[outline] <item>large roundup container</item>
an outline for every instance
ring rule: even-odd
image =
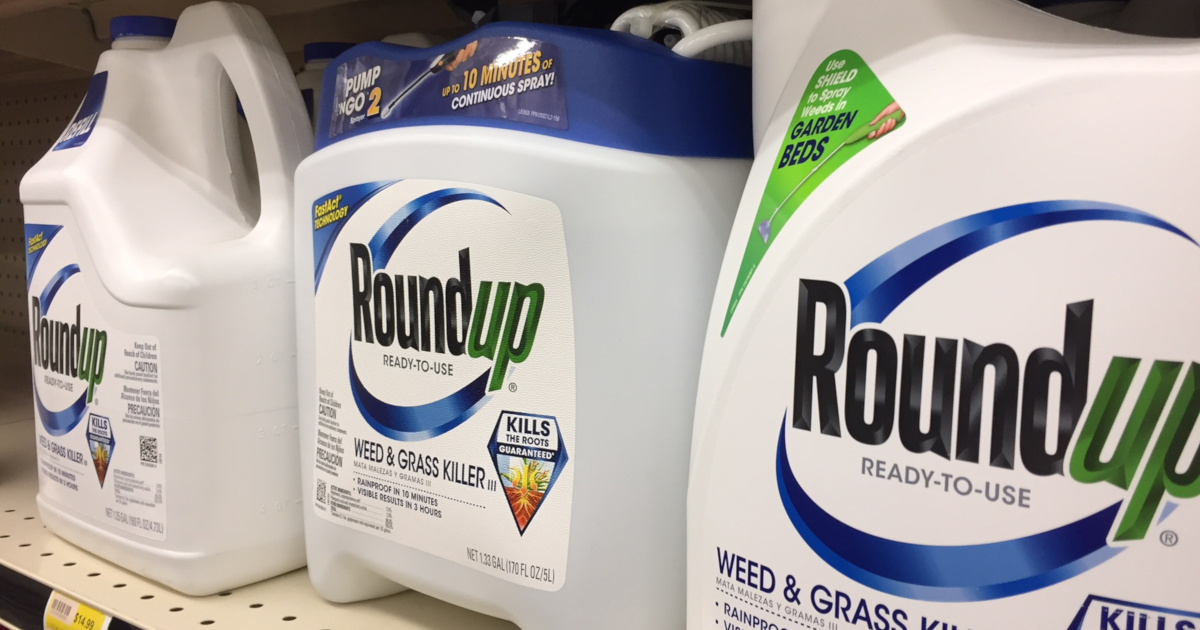
[[[748,71],[741,67],[688,59],[628,34],[531,25],[496,24],[447,45],[425,50],[379,44],[360,45],[336,59],[326,73],[317,152],[300,166],[296,179],[300,391],[310,574],[319,592],[335,601],[353,601],[411,588],[514,622],[529,630],[679,628],[684,619],[684,497],[693,405],[704,323],[720,258],[751,156]]]
[[[1200,556],[1200,329],[1195,324],[1200,259],[1196,144],[1179,126],[1193,114],[1200,68],[1200,42],[1132,36],[1070,22],[1009,0],[831,0],[804,2],[756,1],[757,36],[754,57],[777,61],[757,95],[770,115],[733,229],[711,313],[699,390],[689,501],[689,630],[720,628],[1186,630],[1200,627],[1200,594],[1194,571]],[[781,26],[792,24],[809,35],[799,42]]]
[[[52,148],[22,179],[38,446],[40,515],[51,530],[89,551],[188,594],[207,594],[266,578],[305,565],[297,465],[291,237],[291,176],[311,147],[311,134],[291,69],[263,17],[254,8],[210,2],[186,9],[178,22],[137,16],[113,20],[114,49],[103,53],[77,115]],[[261,195],[256,195],[240,149],[235,93],[241,99],[256,152]]]

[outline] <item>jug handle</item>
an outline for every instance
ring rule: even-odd
[[[265,18],[255,9],[238,4],[209,2],[187,8],[181,15],[170,47],[197,46],[199,54],[211,57],[228,76],[242,104],[254,146],[259,178],[261,215],[250,236],[281,230],[291,242],[292,179],[299,162],[311,152],[313,143],[311,127],[291,68]]]
[[[748,19],[718,23],[702,28],[682,38],[671,50],[675,53],[685,57],[693,58],[707,50],[724,44],[751,40],[753,20]]]

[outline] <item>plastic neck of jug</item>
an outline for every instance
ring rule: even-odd
[[[115,50],[155,50],[163,48],[170,42],[170,38],[160,37],[138,36],[122,37],[113,41],[111,48]]]

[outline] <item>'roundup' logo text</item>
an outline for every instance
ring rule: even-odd
[[[840,438],[843,430],[861,444],[879,445],[897,436],[904,448],[913,453],[932,453],[947,459],[978,463],[984,446],[989,466],[1013,470],[1017,461],[1028,473],[1043,476],[1067,474],[1081,483],[1107,482],[1130,492],[1123,515],[1112,536],[1117,542],[1144,539],[1167,495],[1181,500],[1200,496],[1200,454],[1192,453],[1188,462],[1186,446],[1200,416],[1200,364],[1155,359],[1146,375],[1124,428],[1114,436],[1122,404],[1131,391],[1141,357],[1112,357],[1086,417],[1093,309],[1091,300],[1066,305],[1062,349],[1036,348],[1023,361],[1012,346],[1004,343],[981,344],[975,341],[905,334],[899,342],[883,329],[858,326],[848,340],[847,297],[840,285],[822,280],[800,280],[795,359],[793,428]],[[922,408],[923,376],[928,346],[931,350],[933,365],[929,410]],[[1051,377],[1058,375],[1058,419],[1050,424]],[[990,437],[981,435],[984,402],[990,403],[992,414]],[[993,370],[993,386],[986,402],[985,370]],[[1171,406],[1166,405],[1182,373],[1182,382]],[[868,363],[874,358],[874,378],[868,383]],[[838,394],[837,379],[843,379],[844,401]],[[818,328],[818,308],[824,313],[824,326]],[[1067,449],[1078,430],[1079,436],[1071,453]],[[1161,423],[1158,438],[1150,441]]]
[[[96,387],[103,381],[108,332],[81,326],[81,307],[76,304],[74,323],[52,320],[44,316],[40,298],[34,295],[31,300],[33,351],[33,365],[51,372],[79,379],[87,384],[86,403],[94,401]]]
[[[372,253],[366,244],[350,243],[354,340],[386,347],[394,344],[404,349],[489,359],[494,365],[487,389],[494,392],[503,386],[509,365],[524,362],[532,351],[545,298],[544,286],[538,283],[480,281],[474,297],[469,247],[458,251],[459,276],[444,280],[416,275],[390,275],[385,269],[372,273]]]

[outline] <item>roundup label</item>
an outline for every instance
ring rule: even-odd
[[[102,107],[106,92],[108,73],[106,71],[95,74],[91,80],[83,101],[68,127],[62,133],[51,150],[56,151],[82,146],[89,138],[95,126]]]
[[[1043,95],[974,119],[979,123],[910,138],[899,108],[858,56],[843,50],[821,62],[771,165],[757,164],[747,188],[763,195],[743,202],[720,283],[701,378],[689,500],[689,629],[736,630],[1198,630],[1200,597],[1195,575],[1200,553],[1200,350],[1194,312],[1199,294],[1188,280],[1200,269],[1200,226],[1179,188],[1191,171],[1159,162],[1133,176],[1078,139],[1076,131],[1112,115],[1100,110],[1069,131],[1052,114],[1065,102]],[[873,167],[820,172],[882,141],[897,150]],[[842,150],[804,173],[787,174],[819,153],[823,137],[807,150],[810,127]],[[1125,201],[1062,197],[1063,191],[1090,191]],[[979,155],[1000,156],[1004,169],[980,167]],[[902,101],[923,83],[911,80],[895,95]],[[1030,160],[1010,159],[1013,146],[1029,147]],[[821,199],[804,196],[819,184]]]
[[[572,497],[575,414],[573,317],[564,235],[558,207],[547,201],[497,189],[437,181],[407,180],[361,184],[332,192],[313,202],[318,408],[313,507],[322,518],[439,556],[509,581],[541,590],[557,591],[565,581]]]
[[[691,519],[704,523],[701,583],[710,618],[724,628],[857,628],[883,630],[1034,627],[1079,630],[1193,630],[1200,626],[1200,594],[1192,577],[1200,549],[1200,427],[1200,356],[1183,319],[1167,315],[1175,301],[1191,299],[1190,289],[1162,296],[1165,285],[1146,284],[1153,270],[1200,257],[1200,245],[1179,226],[1136,208],[1094,201],[1051,200],[995,208],[926,227],[904,239],[863,227],[862,218],[834,222],[825,242],[787,262],[776,291],[757,305],[754,327],[743,333],[745,353],[720,386],[727,395],[714,438],[716,461],[701,462],[705,504]],[[738,493],[755,508],[753,525],[722,516],[722,497]],[[752,462],[755,472],[733,484],[709,469],[729,461]],[[892,243],[873,253],[831,249],[858,230],[862,244]],[[1121,260],[1111,261],[1111,243],[1123,243]]]
[[[160,357],[159,342],[154,336],[127,334],[108,325],[89,296],[82,273],[85,263],[76,251],[70,229],[61,225],[28,223],[25,230],[33,383],[41,495],[77,512],[130,533],[153,540],[166,540]]]

